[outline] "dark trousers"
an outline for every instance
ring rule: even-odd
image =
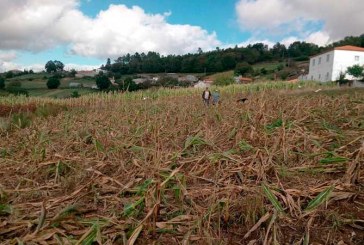
[[[210,100],[208,99],[203,99],[204,105],[209,106]]]

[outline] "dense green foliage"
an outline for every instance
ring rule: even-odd
[[[28,96],[28,91],[26,89],[22,88],[22,85],[20,81],[11,81],[7,84],[6,89],[6,91],[12,94],[17,95],[24,95]]]
[[[3,90],[5,87],[5,79],[4,78],[0,76],[0,90]]]
[[[261,62],[270,62],[274,61],[279,62],[301,61],[308,60],[310,56],[314,55],[337,46],[347,45],[351,45],[364,47],[364,34],[358,37],[347,37],[326,47],[320,47],[315,44],[297,41],[287,47],[281,43],[277,43],[271,48],[262,43],[257,43],[243,47],[238,47],[223,49],[217,48],[213,51],[203,52],[200,48],[195,54],[177,55],[171,55],[163,56],[155,52],[129,54],[123,55],[114,60],[113,64],[109,57],[106,63],[101,68],[114,74],[158,73],[166,72],[167,73],[201,73],[205,72],[210,73],[219,72],[234,69],[238,63],[247,63],[251,65]]]
[[[235,75],[241,75],[243,76],[248,74],[252,74],[254,71],[253,67],[249,64],[246,62],[242,62],[237,64],[234,71]]]
[[[101,90],[105,90],[109,88],[111,85],[111,83],[108,77],[107,76],[103,74],[100,74],[96,76],[96,83],[97,87]]]
[[[123,91],[134,91],[139,89],[138,85],[135,83],[131,77],[127,77],[127,78],[120,82],[119,85],[119,89],[121,89]]]
[[[55,60],[53,61],[51,60],[46,63],[45,68],[48,73],[54,72],[58,72],[63,71],[64,67],[64,65],[61,61]]]
[[[359,79],[363,78],[364,74],[364,66],[361,66],[357,64],[347,68],[347,73],[355,78]]]
[[[54,76],[52,77],[50,77],[47,82],[47,85],[48,89],[57,89],[60,85],[60,81],[58,77]]]

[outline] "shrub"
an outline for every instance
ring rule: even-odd
[[[261,74],[265,75],[269,72],[264,68],[261,68],[260,72]]]
[[[76,90],[71,93],[71,98],[76,98],[80,97],[80,93],[79,95],[78,90],[77,92]]]
[[[12,94],[17,95],[23,95],[28,96],[29,94],[27,90],[23,88],[14,86],[9,86],[11,87],[7,87],[6,91],[7,91]]]
[[[12,71],[8,71],[7,73],[6,71],[5,77],[8,78],[13,78],[14,77],[14,73]]]
[[[241,75],[252,74],[254,71],[253,67],[249,64],[246,62],[242,62],[237,64],[234,71],[235,75]]]
[[[6,89],[5,88],[5,79],[2,77],[0,77],[0,90]]]
[[[109,88],[111,85],[111,83],[108,77],[107,76],[103,74],[100,74],[96,76],[96,83],[97,87],[101,90],[105,90]]]
[[[52,76],[54,77],[50,77],[47,82],[47,85],[48,89],[57,89],[60,85],[60,81],[58,77]]]
[[[12,81],[8,83],[7,88],[15,87],[20,88],[22,85],[20,81]]]
[[[219,86],[224,86],[229,85],[235,83],[235,81],[231,76],[227,75],[221,75],[217,77],[213,83],[214,85]]]
[[[347,68],[347,73],[352,76],[356,79],[362,79],[360,78],[364,77],[364,66],[361,66],[357,64]]]
[[[284,66],[283,64],[279,64],[277,67],[278,72],[279,71],[283,70]]]
[[[279,77],[283,80],[286,80],[288,78],[289,74],[289,72],[284,70],[283,70],[278,73]]]

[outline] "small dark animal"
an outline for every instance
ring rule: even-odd
[[[242,99],[238,99],[237,102],[240,103],[240,102],[243,103],[247,100],[249,99],[245,98],[240,98]]]

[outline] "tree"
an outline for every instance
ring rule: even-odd
[[[5,87],[5,79],[2,77],[0,77],[0,90],[3,90]]]
[[[60,72],[63,71],[64,67],[64,65],[61,61],[55,60],[54,63],[56,67],[56,71]]]
[[[50,61],[47,62],[45,66],[46,72],[48,73],[55,72],[57,68],[56,67],[55,63],[54,62],[50,60]]]
[[[12,71],[8,71],[7,73],[6,71],[5,78],[13,78],[14,77],[14,73]]]
[[[104,65],[105,70],[110,71],[111,67],[111,59],[109,58],[107,58],[107,61],[105,67]]]
[[[361,66],[357,64],[347,68],[347,74],[351,75],[352,76],[357,79],[363,79],[364,75],[364,66]]]
[[[242,63],[238,63],[235,68],[234,73],[237,75],[245,75],[250,74],[254,72],[254,70],[252,66],[246,62],[240,62]]]
[[[52,77],[50,77],[47,82],[47,85],[48,89],[57,89],[60,85],[60,81],[58,77],[54,76]]]
[[[108,89],[111,85],[111,83],[108,77],[102,73],[100,73],[100,74],[96,76],[96,84],[99,89],[100,90],[104,90]]]
[[[71,69],[69,73],[70,78],[71,77],[75,77],[75,76],[77,73],[78,72],[74,69]]]
[[[131,77],[127,77],[126,79],[119,84],[119,88],[124,91],[134,91],[139,89],[139,86],[135,83]]]
[[[55,60],[53,61],[51,60],[46,63],[45,68],[48,73],[57,72],[63,71],[64,67],[64,65],[61,61]]]

